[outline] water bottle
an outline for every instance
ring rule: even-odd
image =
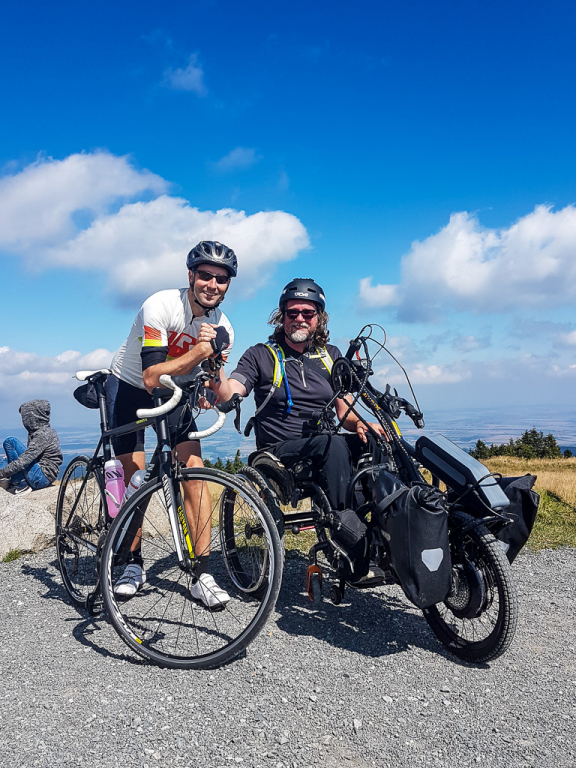
[[[145,476],[146,472],[145,470],[137,470],[132,476],[124,494],[122,504],[125,504],[142,484]]]
[[[105,463],[104,467],[105,475],[106,496],[109,516],[113,518],[117,515],[125,492],[125,485],[124,474],[121,462],[117,459],[111,459]]]

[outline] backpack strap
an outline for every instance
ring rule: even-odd
[[[244,432],[245,436],[249,436],[257,416],[266,406],[274,395],[275,390],[279,388],[284,380],[286,389],[287,399],[287,411],[289,414],[293,406],[288,379],[285,373],[285,356],[280,346],[274,341],[271,340],[263,346],[269,349],[274,361],[273,381],[269,391],[262,403],[255,411],[254,415],[248,422]],[[316,354],[308,354],[309,359],[320,359],[330,374],[333,366],[333,361],[326,348],[316,348]]]
[[[285,380],[287,390],[288,400],[287,409],[289,413],[293,404],[291,398],[284,365],[284,355],[280,346],[274,342],[264,344],[269,349],[274,361],[274,368],[272,385],[266,397],[260,406],[255,411],[254,416],[257,416],[266,406],[272,397],[275,390],[281,386],[282,380]]]
[[[326,347],[316,348],[316,354],[308,354],[309,359],[320,359],[321,361],[330,374],[333,366],[333,361],[331,357],[326,348]]]

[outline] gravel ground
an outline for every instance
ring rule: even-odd
[[[472,667],[448,655],[437,642],[419,612],[412,609],[396,587],[348,593],[340,607],[326,602],[319,611],[311,608],[303,591],[303,562],[289,559],[276,614],[243,658],[219,670],[196,672],[161,670],[134,658],[107,623],[85,619],[68,603],[56,568],[54,549],[0,566],[0,766],[112,766],[150,768],[168,765],[209,768],[236,765],[288,768],[321,764],[327,767],[470,766],[529,766],[561,768],[576,765],[576,549],[521,554],[514,566],[520,601],[520,619],[515,641],[506,655],[484,667]]]

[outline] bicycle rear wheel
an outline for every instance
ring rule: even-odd
[[[426,620],[438,638],[447,649],[462,659],[476,663],[487,662],[500,656],[509,648],[514,636],[517,622],[518,608],[516,593],[509,563],[499,543],[483,524],[475,526],[462,536],[457,529],[473,521],[471,516],[463,512],[451,512],[450,520],[456,530],[451,531],[451,549],[453,580],[451,593],[444,602],[423,610]]]
[[[254,491],[245,483],[226,473],[210,469],[194,468],[183,470],[177,507],[183,510],[184,486],[189,482],[188,490],[193,489],[198,502],[193,509],[188,507],[181,538],[185,543],[187,532],[193,543],[196,530],[209,530],[209,570],[219,587],[229,595],[229,601],[211,610],[192,596],[191,590],[197,582],[197,559],[189,556],[184,542],[185,562],[179,563],[172,527],[170,523],[164,489],[160,480],[153,480],[140,489],[120,512],[111,527],[102,554],[101,579],[104,604],[113,626],[131,649],[159,666],[190,669],[213,668],[233,659],[243,651],[264,625],[276,602],[281,580],[281,555],[278,534],[269,512]],[[239,588],[230,575],[225,563],[223,499],[235,498],[234,508],[237,525],[245,527],[250,520],[252,534],[248,543],[253,561],[259,565],[258,579],[266,589],[250,593]],[[114,594],[114,586],[129,556],[128,549],[139,536],[146,581],[130,600],[122,600]],[[204,509],[204,516],[199,517],[199,509]]]
[[[87,456],[78,456],[71,461],[64,474],[59,489],[56,510],[56,546],[59,565],[64,585],[72,601],[80,607],[86,607],[89,597],[93,595],[98,585],[97,550],[98,541],[106,521],[104,486],[101,470],[93,465]]]

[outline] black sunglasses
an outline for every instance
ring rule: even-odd
[[[195,272],[199,279],[205,282],[209,282],[213,279],[215,279],[218,285],[223,285],[227,284],[230,280],[230,275],[216,275],[207,271],[201,270],[196,270]]]
[[[293,320],[297,319],[299,315],[302,315],[303,319],[310,320],[317,315],[317,311],[311,309],[299,310],[293,309],[289,309],[284,312],[289,319]]]

